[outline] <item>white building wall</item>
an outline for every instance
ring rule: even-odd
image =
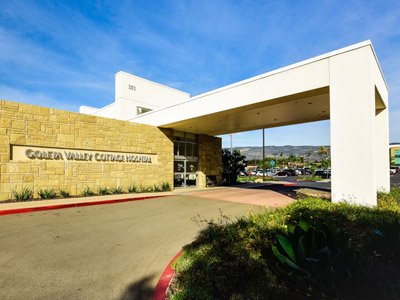
[[[120,101],[121,99],[132,100],[142,103],[146,107],[145,105],[157,108],[169,106],[184,102],[190,98],[189,94],[145,79],[125,72],[119,71],[115,76],[115,98],[116,102]]]
[[[378,189],[389,191],[389,167],[387,145],[388,145],[387,108],[376,116],[375,97],[375,77],[373,64],[374,56],[371,47],[366,47],[353,51],[330,58],[330,103],[331,137],[332,183],[332,202],[346,201],[369,206],[376,205]]]
[[[83,105],[79,107],[79,112],[85,114],[93,114],[99,109],[97,108],[91,107]]]
[[[189,94],[139,77],[125,72],[121,71],[115,74],[115,101],[112,103],[102,108],[97,108],[85,106],[80,107],[79,112],[87,114],[111,118],[123,120],[127,120],[137,116],[137,107],[154,110],[184,102],[190,98]]]

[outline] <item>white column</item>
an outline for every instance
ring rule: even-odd
[[[388,107],[382,110],[377,112],[375,119],[375,124],[376,158],[375,162],[376,166],[376,170],[377,190],[383,192],[390,192],[390,165],[389,142],[389,128]],[[384,102],[388,103],[387,101]]]
[[[330,103],[331,137],[332,183],[332,202],[346,201],[356,204],[371,206],[376,205],[377,198],[376,161],[376,136],[375,131],[376,127],[375,116],[375,92],[370,65],[372,53],[369,47],[365,47],[336,56],[330,57]]]

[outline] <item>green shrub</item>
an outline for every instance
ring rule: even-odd
[[[163,190],[161,185],[158,185],[154,184],[153,189],[154,192],[162,192]]]
[[[355,263],[355,254],[349,245],[349,237],[340,230],[333,231],[323,223],[317,225],[318,227],[311,226],[308,222],[301,221],[296,225],[289,224],[287,227],[287,234],[283,235],[277,235],[277,244],[272,246],[272,251],[278,261],[277,269],[281,274],[287,278],[288,282],[293,284],[294,288],[307,290],[311,293],[321,297],[327,295],[334,293],[335,289],[346,284],[352,276],[352,268]]]
[[[163,182],[161,185],[161,190],[165,192],[166,191],[171,191],[171,188],[169,183],[167,182]]]
[[[123,188],[119,186],[117,187],[115,187],[110,190],[111,194],[123,194],[124,192]]]
[[[102,187],[98,188],[98,194],[101,195],[110,195],[111,193],[111,192],[107,187],[101,188]]]
[[[259,181],[264,179],[264,177],[262,176],[238,176],[237,178],[237,182],[240,183],[252,183],[256,181],[257,180]],[[265,176],[265,180],[268,181],[272,181],[275,179],[271,176]]]
[[[138,191],[138,187],[137,189],[136,185],[132,184],[128,187],[128,192],[131,193],[137,193]]]
[[[138,193],[142,193],[146,191],[144,187],[141,185],[138,187],[137,186],[136,192]]]
[[[94,193],[89,187],[86,187],[82,192],[82,196],[86,197],[93,196],[95,195],[95,191]]]
[[[53,189],[42,189],[38,191],[38,194],[41,199],[52,199],[57,197],[57,194],[55,190]]]
[[[379,253],[379,255],[386,256],[391,256],[396,255],[397,257],[400,253],[400,220],[395,220],[395,221],[383,225],[379,228],[372,230],[371,235],[371,247]]]
[[[378,205],[382,207],[386,207],[390,209],[392,209],[397,206],[400,207],[400,187],[392,187],[390,192],[388,193],[379,192],[378,195]]]
[[[25,187],[23,187],[20,192],[16,191],[17,190],[12,190],[12,194],[14,199],[18,201],[25,201],[29,200],[33,198],[33,194],[34,194],[32,189]]]
[[[70,193],[66,191],[62,190],[60,190],[60,192],[59,192],[61,197],[64,198],[69,198],[70,197]]]
[[[300,181],[319,181],[323,180],[323,178],[319,176],[309,175],[299,175],[298,177],[297,175],[297,180]]]
[[[396,190],[380,199],[378,207],[371,208],[343,203],[335,204],[321,199],[309,198],[299,200],[284,208],[266,211],[265,213],[248,215],[234,220],[223,218],[218,222],[207,220],[203,223],[208,226],[202,230],[194,242],[183,248],[183,254],[173,265],[176,272],[176,276],[171,287],[171,299],[240,299],[319,299],[323,298],[342,299],[397,299],[400,294],[398,271],[400,267],[400,256],[398,243],[400,227],[397,223],[400,218],[400,201]],[[274,246],[285,258],[277,259],[273,252]],[[371,242],[371,234],[378,229],[381,233]],[[308,224],[304,229],[292,226],[301,223]],[[292,250],[284,250],[284,245],[291,245]],[[300,250],[299,244],[308,250]],[[294,264],[302,270],[295,269]]]

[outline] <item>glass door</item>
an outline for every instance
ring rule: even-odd
[[[196,161],[180,160],[175,160],[174,163],[174,186],[175,188],[184,187],[196,186],[196,179],[197,163]]]
[[[196,186],[196,176],[197,166],[197,162],[193,161],[185,161],[185,185],[188,186]]]
[[[197,137],[195,134],[176,131],[174,131],[174,188],[196,186],[196,176],[198,156]]]
[[[174,163],[174,187],[176,188],[181,187],[185,187],[185,161],[183,160],[175,160]]]

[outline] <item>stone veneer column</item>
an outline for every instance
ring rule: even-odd
[[[216,184],[220,184],[222,179],[222,142],[221,138],[205,135],[198,135],[198,155],[199,159],[198,164],[198,178],[199,182],[198,188],[207,184],[203,181],[207,178],[205,177],[215,176],[216,180]]]

